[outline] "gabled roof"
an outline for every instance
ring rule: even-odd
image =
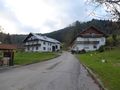
[[[85,34],[89,32],[97,34],[101,34],[104,35],[104,33],[97,28],[93,26],[91,26],[87,28],[80,33],[81,34]]]
[[[39,34],[30,33],[25,39],[23,42],[27,42],[26,41],[29,37],[34,36],[39,40],[50,42],[55,43],[61,43],[57,40],[52,38],[50,38],[46,36],[38,35]]]
[[[91,26],[85,29],[81,32],[75,37],[73,39],[70,44],[71,44],[71,47],[73,43],[77,37],[90,38],[97,38],[101,37],[106,36],[104,33],[95,27],[93,26]],[[90,34],[86,34],[88,30],[89,32],[90,28],[91,29],[94,31],[98,32],[98,34],[94,35],[92,33]]]

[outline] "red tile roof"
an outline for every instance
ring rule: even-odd
[[[17,46],[16,45],[8,44],[0,44],[0,50],[12,50],[17,49]]]

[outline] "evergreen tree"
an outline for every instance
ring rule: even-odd
[[[8,33],[4,39],[4,43],[9,44],[11,44],[11,37],[9,33]]]

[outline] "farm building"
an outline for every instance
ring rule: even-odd
[[[43,36],[38,34],[30,33],[25,39],[23,42],[24,43],[25,51],[28,52],[48,52],[59,51],[60,49],[60,42],[54,39],[50,38],[46,36]]]
[[[100,31],[96,28],[92,26],[84,30],[73,40],[72,45],[72,49],[71,47],[72,51],[80,51],[84,50],[87,51],[91,51],[98,50],[101,46],[105,45],[106,40],[105,35],[104,33]]]

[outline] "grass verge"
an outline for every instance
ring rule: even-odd
[[[16,54],[15,52],[14,64],[19,65],[23,65],[35,63],[48,60],[49,59],[55,58],[55,57],[59,56],[58,53],[48,52],[42,53],[36,52],[32,53],[34,52],[17,52]]]
[[[84,63],[87,67],[91,69],[97,76],[97,77],[101,79],[105,87],[109,89],[107,90],[120,90],[120,48],[118,48],[110,51],[106,51],[101,53],[97,52],[91,52],[84,54],[78,54],[77,56],[80,60],[80,62]],[[105,62],[102,61],[106,60],[105,61]]]

